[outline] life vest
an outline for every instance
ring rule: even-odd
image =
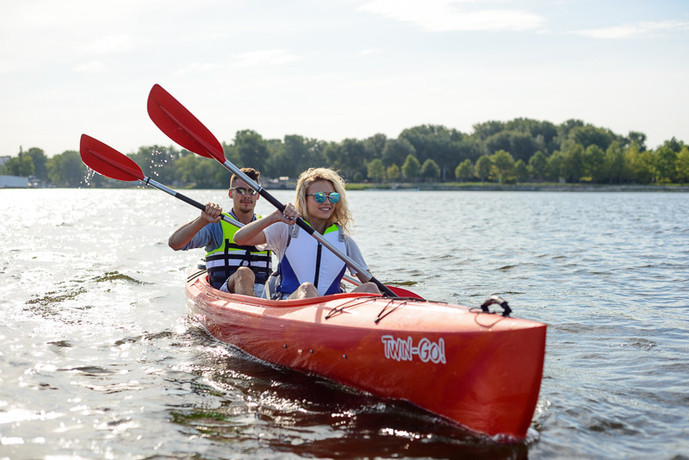
[[[221,220],[223,236],[223,244],[218,248],[206,254],[206,264],[210,282],[213,287],[218,288],[241,266],[247,266],[255,273],[255,284],[264,284],[272,272],[271,257],[270,251],[260,251],[254,246],[241,246],[234,243],[234,235],[238,229],[233,225]],[[233,215],[223,213],[227,216],[237,220]]]
[[[319,295],[327,295],[341,292],[340,283],[347,265],[337,256],[313,237],[304,232],[300,233],[296,224],[290,231],[287,246],[283,257],[278,264],[279,283],[276,289],[277,293],[288,294],[293,292],[304,282],[312,282],[318,291]],[[346,246],[341,228],[335,224],[326,229],[323,237],[343,253],[346,253]]]

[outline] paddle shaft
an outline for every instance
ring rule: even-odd
[[[169,194],[170,195],[195,207],[203,211],[205,211],[206,206],[195,200],[187,196],[175,191],[147,176],[140,180],[142,180],[146,185],[150,185]],[[224,214],[221,214],[221,219],[237,227],[241,228],[244,224],[231,218]]]

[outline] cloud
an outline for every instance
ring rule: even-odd
[[[505,30],[514,31],[541,29],[546,21],[544,17],[527,11],[511,9],[470,9],[465,6],[473,2],[469,0],[426,0],[422,2],[414,0],[373,0],[360,6],[358,10],[379,15],[400,21],[414,24],[422,29],[435,32],[452,31],[498,31]]]
[[[689,21],[678,21],[643,22],[632,24],[604,28],[579,30],[572,33],[592,38],[601,39],[621,39],[635,36],[648,35],[660,32],[666,32],[682,30],[689,30]]]
[[[269,49],[267,50],[258,50],[236,54],[231,57],[230,61],[216,62],[192,62],[179,69],[174,74],[181,75],[217,72],[225,72],[230,69],[279,66],[303,59],[299,56],[280,49]]]
[[[267,50],[261,50],[253,51],[237,54],[233,56],[233,66],[238,67],[261,67],[281,65],[290,63],[301,59],[301,57],[295,54],[292,54],[284,50],[278,49],[271,49]]]
[[[363,56],[367,56],[379,54],[382,52],[380,49],[374,48],[369,48],[367,49],[359,50],[358,55]]]
[[[98,60],[94,60],[77,65],[74,70],[79,73],[101,73],[109,71],[107,67],[103,61]]]

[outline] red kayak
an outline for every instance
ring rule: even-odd
[[[496,437],[500,442],[525,439],[537,403],[545,355],[546,325],[529,320],[506,317],[463,306],[408,298],[392,298],[360,293],[346,293],[301,300],[275,301],[221,292],[211,287],[205,275],[190,278],[186,286],[190,314],[220,341],[233,345],[264,361],[325,378],[385,398],[405,400],[478,433]]]

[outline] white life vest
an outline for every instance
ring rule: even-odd
[[[295,226],[291,229],[284,255],[278,266],[279,283],[276,289],[278,295],[287,295],[293,293],[303,282],[312,282],[321,296],[342,292],[340,284],[347,265],[335,254],[306,232],[299,232],[299,227]],[[342,253],[346,253],[346,246],[341,228],[335,224],[327,228],[323,236],[329,243],[339,249]]]

